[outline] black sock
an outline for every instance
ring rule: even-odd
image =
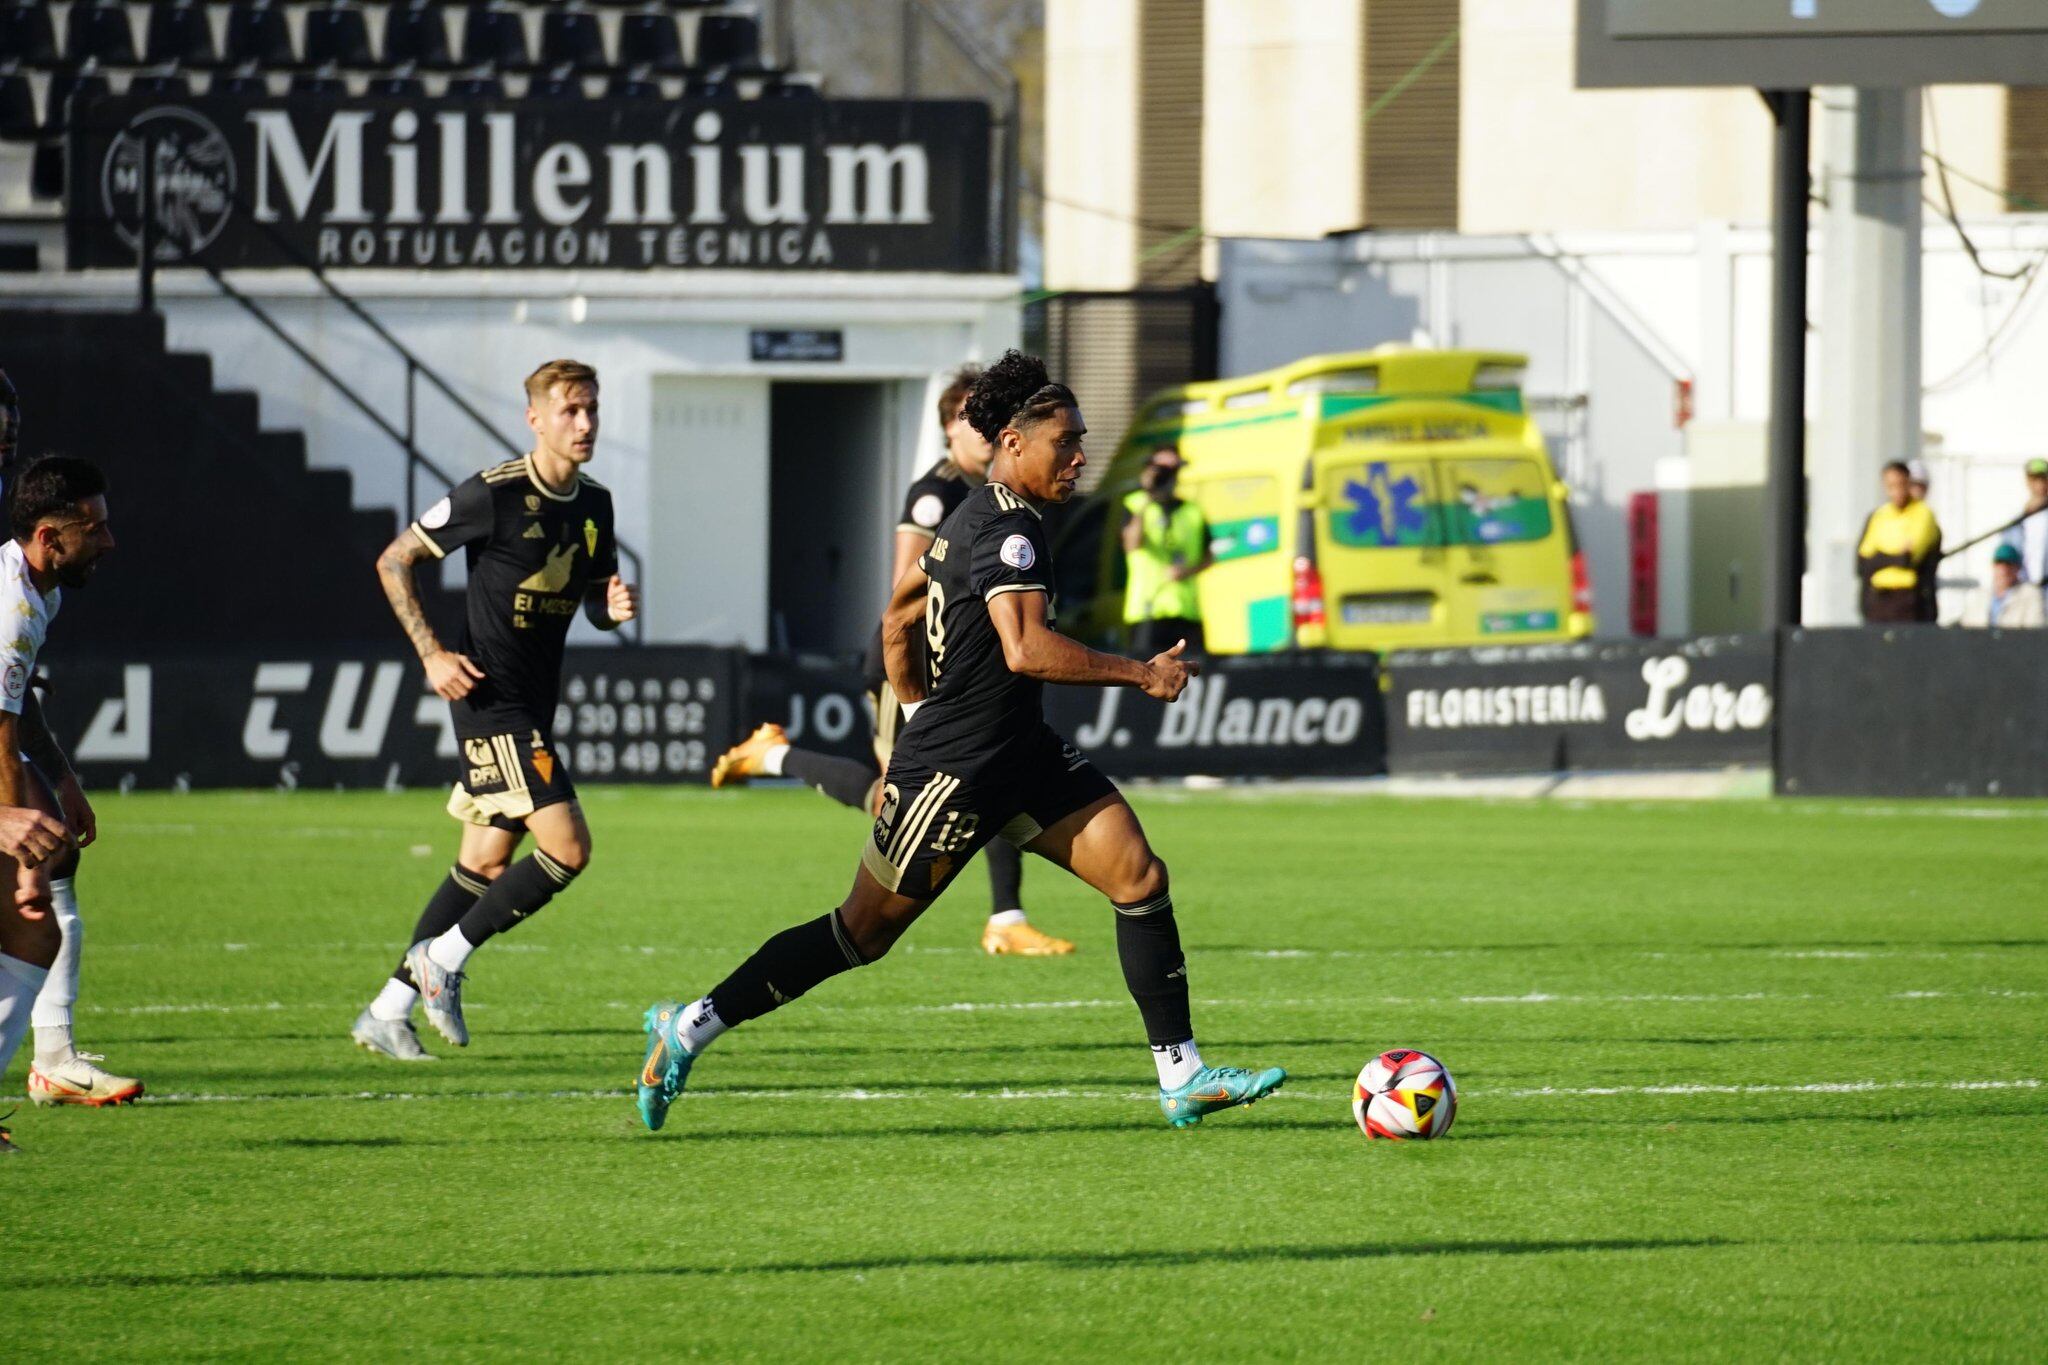
[[[1193,1037],[1186,969],[1169,892],[1134,904],[1115,903],[1118,954],[1128,989],[1139,1007],[1150,1045],[1163,1046],[1184,1042]]]
[[[863,811],[870,811],[872,789],[877,779],[876,769],[872,763],[792,748],[783,759],[784,775],[795,777],[839,803]]]
[[[986,844],[983,853],[989,873],[992,913],[1022,908],[1021,897],[1022,864],[1020,851],[1006,839],[999,837]]]
[[[430,898],[417,921],[407,946],[436,938],[458,922],[491,884],[482,876],[463,867],[458,863],[452,867],[448,875]],[[417,984],[402,958],[393,974],[394,978],[417,989]]]
[[[709,993],[719,1018],[728,1028],[763,1015],[801,996],[821,982],[865,963],[835,910],[814,920],[785,930],[771,938]]]
[[[578,869],[570,868],[537,849],[531,855],[516,862],[494,882],[458,922],[463,938],[476,947],[540,910],[578,874]]]

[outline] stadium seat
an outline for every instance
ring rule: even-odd
[[[110,92],[109,82],[90,62],[79,70],[67,73],[60,72],[52,77],[47,92],[43,130],[46,135],[54,136],[64,134],[70,128],[73,105],[106,95]]]
[[[660,84],[643,68],[636,68],[630,72],[615,73],[607,85],[606,94],[607,99],[622,101],[643,101],[660,99],[662,94]]]
[[[191,83],[187,77],[172,70],[146,73],[139,73],[132,78],[127,89],[126,94],[164,98],[185,98],[191,95]]]
[[[344,99],[349,93],[347,84],[333,67],[326,67],[315,71],[307,71],[294,74],[289,84],[289,94],[296,98],[319,99]]]
[[[597,16],[581,9],[550,10],[542,15],[540,64],[549,67],[566,64],[580,73],[603,71],[608,66]]]
[[[535,75],[529,86],[525,97],[528,102],[550,102],[581,101],[585,96],[581,79],[566,65]]]
[[[501,71],[524,71],[532,67],[525,29],[518,11],[477,3],[467,10],[462,48],[462,64],[469,67],[491,67]]]
[[[778,75],[765,82],[757,93],[757,98],[774,99],[806,99],[813,100],[822,98],[822,93],[815,82],[783,75]]]
[[[384,41],[384,61],[388,66],[410,61],[424,71],[452,70],[456,64],[451,52],[444,9],[436,0],[412,0],[404,4],[394,4],[387,14]]]
[[[721,101],[736,98],[736,92],[729,82],[720,77],[694,73],[686,82],[683,97],[692,100]]]
[[[501,81],[497,76],[487,73],[480,72],[450,79],[445,96],[450,99],[483,100],[495,100],[504,98],[505,92]]]
[[[207,70],[217,64],[217,55],[206,7],[191,0],[154,0],[148,12],[144,61],[150,65],[175,64],[188,69]]]
[[[659,12],[642,12],[621,16],[618,30],[618,65],[623,68],[647,67],[655,74],[683,74],[686,69],[675,19],[670,14]]]
[[[759,22],[751,16],[721,13],[704,15],[698,22],[691,65],[698,69],[726,70],[743,73],[761,71]]]
[[[286,70],[295,65],[297,60],[284,11],[265,0],[236,0],[229,12],[223,55],[228,64],[238,66],[249,62],[267,70]]]
[[[251,64],[245,64],[232,73],[216,76],[209,87],[209,94],[214,95],[257,99],[266,98],[271,94],[269,79]]]
[[[96,61],[103,66],[133,66],[138,61],[127,9],[115,0],[81,0],[72,5],[67,17],[64,60],[68,66],[76,67],[87,60]]]
[[[18,71],[10,70],[0,74],[0,140],[15,142],[33,142],[39,133],[32,88],[28,76]]]
[[[49,6],[36,0],[10,0],[0,7],[0,61],[12,61],[40,69],[50,69],[59,65],[54,27]]]
[[[368,70],[378,65],[372,55],[366,18],[362,10],[346,5],[330,5],[306,11],[303,19],[302,44],[304,65],[316,68],[330,65],[345,70]]]
[[[423,98],[425,94],[424,82],[416,75],[410,65],[402,65],[392,70],[378,75],[367,81],[364,93],[367,97],[384,98],[415,99]]]
[[[61,140],[38,142],[32,154],[30,181],[30,193],[35,199],[50,200],[61,199],[64,191],[64,145]]]

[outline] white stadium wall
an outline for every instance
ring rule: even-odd
[[[1020,340],[1016,279],[997,275],[539,273],[488,277],[365,272],[346,275],[343,287],[522,450],[530,446],[520,380],[543,360],[567,355],[596,365],[602,380],[602,436],[592,473],[614,491],[620,537],[646,557],[648,641],[768,646],[768,386],[779,379],[883,384],[889,396],[887,462],[894,496],[940,450],[928,399],[943,373],[966,360],[989,360]],[[405,506],[404,461],[397,447],[343,397],[205,279],[165,271],[157,285],[171,349],[211,356],[216,388],[254,391],[264,428],[303,431],[312,465],[351,473],[357,506]],[[302,274],[239,272],[232,281],[399,427],[404,426],[404,363]],[[135,279],[115,272],[0,278],[0,299],[18,306],[132,308]],[[505,456],[443,398],[419,386],[418,447],[457,478]],[[756,329],[835,330],[843,335],[842,361],[754,362],[749,334]],[[884,560],[894,508],[876,514],[875,541]],[[424,507],[442,492],[423,476],[418,505]],[[576,638],[604,639],[578,621]]]

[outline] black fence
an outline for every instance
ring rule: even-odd
[[[2043,714],[2048,662],[2048,631],[1942,630],[1925,626],[1888,629],[1790,630],[1781,641],[1782,710],[1777,733],[1776,788],[1785,795],[2048,797],[2048,733]]]
[[[2039,720],[2048,633],[1920,629],[1812,630],[1695,639],[1364,655],[1273,655],[1219,660],[1171,707],[1127,689],[1048,687],[1047,718],[1106,771],[1120,777],[1266,778],[1773,767],[1782,794],[2048,796],[2048,735]],[[452,780],[458,751],[445,704],[427,690],[416,662],[391,650],[174,653],[157,651],[79,659],[57,650],[48,663],[48,707],[89,787],[431,787]],[[854,757],[870,754],[870,707],[850,661],[754,656],[723,647],[572,648],[553,728],[558,752],[586,782],[702,782],[720,751],[765,719],[783,722],[796,744]]]

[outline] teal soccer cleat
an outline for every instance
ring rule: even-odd
[[[663,1126],[670,1104],[684,1088],[695,1057],[683,1047],[678,1035],[685,1006],[673,1000],[659,1002],[649,1007],[644,1016],[644,1029],[649,1038],[637,1087],[637,1102],[640,1115],[647,1128],[656,1132]]]
[[[1284,1083],[1287,1073],[1281,1067],[1256,1071],[1240,1068],[1205,1067],[1184,1085],[1174,1090],[1161,1089],[1159,1101],[1163,1112],[1173,1127],[1181,1128],[1199,1125],[1207,1114],[1239,1105],[1250,1105],[1272,1093]]]

